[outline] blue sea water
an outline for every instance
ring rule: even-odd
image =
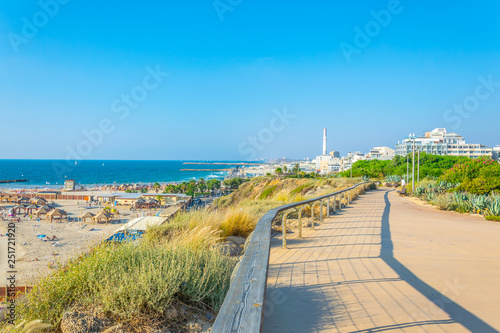
[[[207,165],[183,164],[183,162],[222,162],[235,163],[239,161],[165,161],[117,160],[85,160],[81,161],[53,160],[0,160],[0,180],[29,179],[29,183],[18,183],[0,184],[4,188],[17,188],[39,186],[43,187],[48,186],[62,185],[66,179],[74,179],[77,183],[89,185],[133,183],[168,182],[178,182],[202,177],[206,179],[213,178],[223,179],[228,173],[223,171],[181,171],[181,169],[226,169],[235,165]]]

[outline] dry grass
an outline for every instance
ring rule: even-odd
[[[174,243],[161,246],[144,243],[137,244],[103,245],[88,255],[68,265],[53,276],[44,279],[38,283],[19,307],[19,315],[24,319],[39,319],[58,327],[64,311],[77,305],[97,308],[103,313],[122,320],[136,320],[146,314],[156,314],[160,316],[178,296],[193,302],[202,302],[216,311],[221,305],[229,286],[230,276],[235,264],[234,260],[222,256],[218,253],[205,248],[210,244],[199,245],[196,240],[206,241],[209,237],[205,228],[195,228],[177,239]]]
[[[257,218],[242,209],[238,209],[232,208],[226,212],[224,217],[218,228],[222,229],[223,236],[227,237],[232,235],[236,236],[247,237],[255,228],[257,222]]]

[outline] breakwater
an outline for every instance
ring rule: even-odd
[[[14,183],[29,182],[29,180],[25,179],[15,179],[13,180],[0,180],[0,183]]]

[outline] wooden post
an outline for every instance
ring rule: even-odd
[[[286,249],[286,218],[288,214],[288,212],[285,212],[283,216],[282,226],[283,240],[283,248]]]
[[[314,231],[314,203],[310,205],[311,211],[311,218],[312,224],[311,226]]]
[[[302,206],[299,210],[298,215],[298,220],[299,232],[298,237],[301,238],[302,238],[302,223],[301,216],[303,208]]]
[[[321,200],[319,200],[320,208],[320,223],[324,222],[323,221],[323,201]]]
[[[327,219],[329,217],[330,209],[330,198],[328,198],[327,201],[327,210],[326,215]]]

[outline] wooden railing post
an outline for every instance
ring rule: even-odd
[[[330,198],[327,198],[326,200],[327,206],[326,204],[327,208],[326,215],[327,219],[329,217],[330,209]]]
[[[299,230],[298,237],[301,238],[302,238],[302,222],[301,217],[302,211],[304,207],[302,207],[299,209],[298,216],[298,224]]]
[[[323,200],[319,200],[320,210],[320,223],[324,222],[323,221]]]
[[[311,226],[314,231],[314,203],[312,203],[310,207],[311,209],[311,223],[312,221],[311,225],[312,224]]]
[[[282,224],[282,228],[283,240],[282,239],[283,244],[283,248],[286,249],[286,231],[287,233],[286,226],[286,219],[289,212],[285,212],[283,216]]]

